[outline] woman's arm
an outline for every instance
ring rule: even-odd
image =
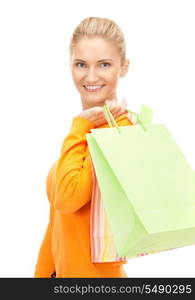
[[[83,206],[89,201],[91,200],[92,186],[92,177],[89,153],[87,150],[87,143],[85,135],[90,132],[89,130],[95,127],[94,123],[84,118],[80,117],[75,117],[72,122],[71,129],[69,135],[65,139],[62,146],[61,150],[60,155],[56,169],[56,174],[55,181],[56,189],[54,207],[58,210],[65,214],[73,213],[78,210]]]
[[[40,247],[37,261],[34,274],[34,277],[43,278],[49,278],[53,276],[50,276],[54,273],[55,269],[52,252],[52,234],[51,221],[53,220],[54,216],[54,212],[53,203],[52,198],[53,200],[53,188],[54,188],[53,184],[54,168],[55,163],[51,168],[47,177],[46,184],[47,196],[50,203],[50,219],[45,232],[43,240]]]
[[[56,170],[56,176],[55,180],[56,192],[54,206],[55,208],[65,214],[73,213],[78,210],[91,200],[92,188],[92,177],[89,152],[87,150],[86,133],[90,133],[90,129],[98,127],[107,122],[105,118],[103,107],[96,106],[84,110],[83,112],[73,119],[72,126],[69,134],[64,140]],[[115,99],[112,101],[106,101],[112,114],[115,118],[124,113],[127,105],[126,101],[123,101],[122,107]]]

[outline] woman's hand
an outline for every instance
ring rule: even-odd
[[[89,109],[84,110],[84,111],[77,116],[77,117],[81,117],[87,119],[95,125],[95,127],[101,126],[103,124],[107,122],[103,111],[103,107],[96,106]],[[111,112],[115,119],[122,114],[126,112],[126,108],[127,104],[126,100],[124,98],[121,105],[114,99],[112,100],[107,100],[106,99],[105,104],[107,104]]]

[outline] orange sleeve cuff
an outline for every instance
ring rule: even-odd
[[[74,117],[72,121],[71,132],[75,132],[80,135],[85,135],[86,133],[90,133],[90,129],[95,128],[95,126],[92,122],[87,119],[80,117]]]

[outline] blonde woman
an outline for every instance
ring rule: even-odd
[[[96,17],[90,17],[83,20],[75,29],[72,36],[70,44],[70,64],[72,77],[76,88],[79,92],[82,105],[82,112],[73,118],[69,134],[64,138],[59,157],[50,169],[47,178],[47,194],[50,205],[50,213],[49,222],[39,252],[35,270],[34,277],[127,277],[123,269],[123,264],[128,262],[124,260],[112,262],[96,263],[92,263],[90,252],[90,208],[93,182],[88,147],[85,135],[93,128],[102,128],[109,127],[103,112],[103,105],[107,103],[119,126],[134,125],[129,119],[124,100],[121,106],[118,101],[116,91],[119,79],[125,76],[128,70],[129,65],[129,61],[126,57],[125,42],[123,34],[118,25],[113,21],[109,19]]]

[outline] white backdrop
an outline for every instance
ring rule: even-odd
[[[0,231],[1,240],[0,255],[0,277],[33,277],[38,252],[49,219],[49,205],[46,194],[46,176],[51,165],[57,158],[64,138],[69,132],[72,120],[81,110],[80,97],[73,84],[69,67],[69,54],[68,50],[71,34],[78,23],[86,17],[95,16],[111,18],[117,22],[125,34],[127,45],[127,55],[131,62],[127,76],[121,79],[118,91],[119,99],[123,97],[127,99],[129,109],[139,112],[142,102],[154,110],[153,122],[165,123],[195,170],[195,117],[195,91],[194,87],[195,71],[195,41],[194,37],[195,19],[194,0],[144,0],[96,1],[85,0],[81,1],[51,0],[15,1],[5,0],[0,2],[0,80],[1,84],[0,93],[1,106],[0,113],[1,147],[0,164],[1,188]],[[195,245],[184,248],[132,259],[124,268],[129,277],[195,277]]]

